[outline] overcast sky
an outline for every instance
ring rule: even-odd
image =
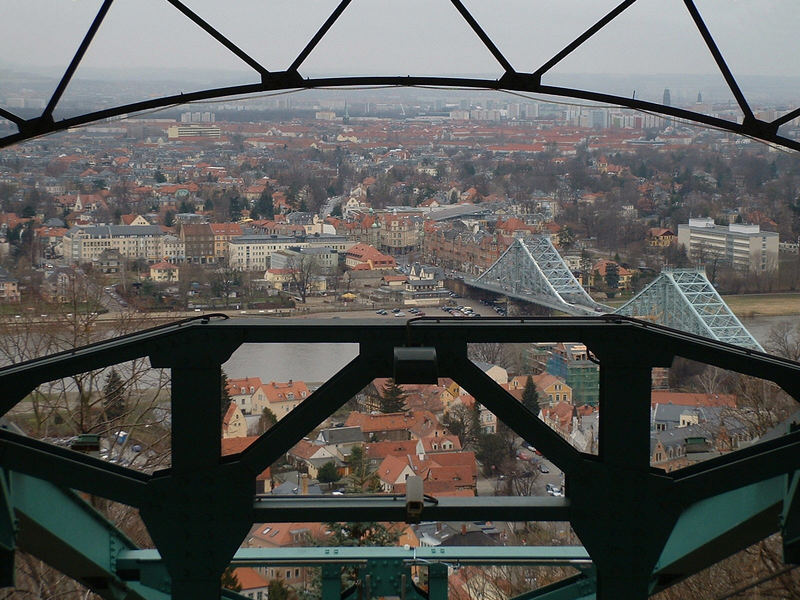
[[[447,0],[353,0],[338,22],[301,67],[303,75],[360,74],[423,75],[501,75],[500,67]],[[714,65],[681,0],[639,0],[611,24],[553,70],[553,74],[584,73],[634,74],[639,73],[714,74]],[[164,0],[116,0],[82,64],[88,69],[130,67],[141,68],[218,69],[241,72],[241,82],[254,80],[247,67]],[[697,4],[735,75],[755,74],[796,76],[800,16],[796,0],[697,0]],[[618,3],[606,0],[464,0],[465,4],[518,71],[533,71]],[[270,70],[284,70],[337,4],[335,0],[184,0],[187,4]],[[0,67],[64,68],[100,5],[100,0],[0,0]]]

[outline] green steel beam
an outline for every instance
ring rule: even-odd
[[[668,366],[673,356],[680,355],[720,367],[792,385],[800,370],[798,365],[790,361],[626,317],[612,315],[581,318],[490,318],[472,321],[467,325],[460,319],[424,317],[403,323],[389,323],[355,319],[337,323],[327,320],[308,320],[298,321],[259,319],[213,320],[197,320],[162,327],[0,369],[0,381],[5,389],[31,389],[39,384],[71,374],[104,367],[149,355],[155,364],[169,364],[177,348],[210,351],[226,357],[242,343],[297,342],[317,342],[385,343],[391,345],[440,345],[448,339],[452,346],[476,342],[582,341],[586,343],[624,341],[621,351],[634,346],[647,349],[647,356],[653,366]],[[6,398],[0,405],[4,413],[17,400]]]
[[[77,489],[122,503],[137,506],[146,495],[146,485],[150,478],[147,474],[112,464],[102,460],[5,430],[0,429],[0,452],[2,452],[2,466],[20,473],[44,479],[56,484]]]
[[[651,576],[681,511],[695,502],[797,470],[800,432],[668,475],[648,466],[649,369],[681,356],[775,381],[790,390],[800,390],[800,364],[620,317],[578,319],[488,319],[477,322],[425,318],[400,324],[368,322],[204,321],[185,322],[0,370],[0,389],[17,389],[65,374],[114,364],[134,356],[149,356],[154,366],[172,368],[173,447],[172,468],[149,477],[39,442],[0,431],[2,466],[138,506],[165,563],[144,562],[136,571],[119,571],[128,579],[163,584],[167,568],[171,592],[176,599],[209,600],[218,596],[218,578],[258,515],[263,521],[296,520],[304,505],[318,520],[323,513],[338,518],[369,515],[377,520],[404,520],[404,506],[395,500],[350,498],[310,499],[282,507],[283,498],[253,500],[253,477],[375,377],[390,375],[393,347],[421,345],[437,348],[441,376],[451,376],[567,473],[567,499],[450,499],[426,507],[426,518],[461,520],[469,514],[496,520],[569,519],[595,561],[599,597],[646,597],[654,584],[667,585],[675,573],[664,571],[657,582]],[[240,343],[299,342],[358,342],[361,354],[241,455],[220,459],[218,398],[220,365]],[[486,341],[517,342],[548,341],[582,341],[601,358],[601,456],[581,455],[536,418],[466,358],[466,343]],[[773,506],[758,514],[747,514],[721,537],[733,551],[746,538],[769,530],[762,520],[776,510]],[[505,557],[498,564],[535,559],[530,549],[515,549],[522,557]],[[441,562],[461,564],[457,555],[449,554]],[[633,428],[637,437],[624,443]],[[370,549],[367,558],[375,558],[377,549]],[[714,546],[706,542],[700,553]]]
[[[383,371],[375,370],[367,358],[371,353],[363,352],[356,357],[271,428],[239,455],[227,459],[232,461],[237,459],[248,471],[254,477],[287,452],[290,448],[331,415],[375,378],[383,375],[385,370],[391,368],[389,361],[390,355],[386,355],[386,363]]]
[[[582,573],[514,597],[510,600],[595,600],[597,585],[596,577],[590,573]]]
[[[440,373],[453,379],[468,391],[483,405],[520,436],[538,449],[561,470],[567,473],[575,470],[580,459],[579,453],[565,440],[513,397],[466,357],[466,347],[457,355],[442,353],[437,350],[437,354],[440,358]]]
[[[295,566],[320,566],[324,564],[365,565],[371,560],[399,561],[411,565],[444,564],[452,566],[465,565],[573,566],[579,568],[589,568],[592,563],[587,551],[581,546],[500,546],[428,547],[408,548],[396,546],[392,547],[296,547],[274,548],[239,548],[230,562],[235,566],[288,565]],[[158,550],[126,550],[118,554],[115,562],[119,570],[134,571],[144,566],[162,562]]]
[[[687,504],[778,476],[800,470],[800,430],[784,436],[698,464],[688,469],[676,471],[672,474],[676,483],[675,495]]]
[[[785,563],[800,564],[800,471],[786,477],[784,483],[786,490],[781,517],[781,529],[783,540],[783,558]]]
[[[9,491],[6,471],[0,471],[0,587],[11,587],[15,585],[15,569],[16,525],[14,511]]]
[[[88,587],[101,596],[110,600],[160,600],[163,596],[147,585],[139,585],[134,589],[127,585],[117,574],[117,553],[136,550],[136,546],[112,524],[76,494],[58,487],[46,481],[10,471],[10,497],[17,521],[17,543],[20,550],[30,553],[65,574]]]
[[[773,478],[702,500],[683,511],[675,526],[655,568],[656,574],[660,576],[673,576],[686,571],[680,563],[690,557],[695,557],[699,554],[718,556],[714,562],[725,557],[730,550],[751,544],[748,532],[756,526],[757,539],[761,539],[777,531],[779,510],[784,498],[784,477]],[[710,552],[710,546],[715,543],[723,544],[718,551]]]
[[[256,523],[290,522],[369,521],[405,522],[407,516],[404,496],[374,496],[370,497],[332,496],[258,496],[254,504],[254,519]],[[427,521],[478,521],[486,519],[488,503],[491,507],[492,519],[498,521],[570,521],[570,499],[546,496],[510,497],[496,496],[489,501],[483,497],[441,497],[434,502],[426,501],[421,518]]]

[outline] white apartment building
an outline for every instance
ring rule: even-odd
[[[761,231],[759,225],[739,224],[732,224],[725,226],[716,225],[710,217],[689,219],[689,224],[679,224],[678,229],[678,243],[686,247],[689,257],[699,263],[707,263],[714,260],[730,265],[735,268],[755,272],[769,272],[778,270],[778,255],[779,237],[777,233]]]
[[[297,248],[329,248],[340,253],[345,251],[354,244],[343,236],[327,234],[318,234],[302,237],[256,234],[239,236],[229,241],[229,264],[234,269],[264,271],[271,268],[270,261],[272,254],[281,251],[287,251],[290,247]]]
[[[110,249],[117,250],[124,258],[135,259],[139,258],[152,262],[161,262],[164,258],[163,240],[164,234],[160,227],[155,225],[139,226],[117,225],[98,225],[100,226],[73,227],[63,236],[62,247],[64,257],[71,262],[76,264],[92,262],[99,259],[100,254],[105,250]]]

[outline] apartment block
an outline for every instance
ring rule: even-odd
[[[778,255],[779,237],[777,233],[761,231],[759,225],[744,224],[716,225],[710,217],[689,219],[689,224],[679,224],[678,229],[678,243],[686,247],[689,257],[699,263],[704,264],[715,261],[743,270],[753,272],[769,272],[778,270]]]

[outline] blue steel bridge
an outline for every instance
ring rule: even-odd
[[[530,239],[517,239],[495,263],[477,278],[464,281],[470,286],[534,304],[575,316],[589,316],[601,314],[613,314],[639,318],[671,328],[762,352],[764,350],[729,308],[706,277],[703,269],[666,269],[652,282],[623,306],[615,309],[596,302],[580,284],[554,246],[548,236],[535,236]]]

